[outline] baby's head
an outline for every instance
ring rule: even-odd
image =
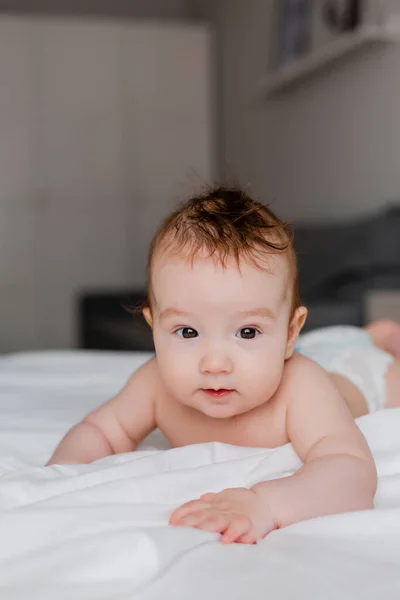
[[[279,386],[285,361],[292,356],[297,338],[306,317],[306,309],[299,304],[296,259],[288,227],[265,206],[253,200],[241,189],[218,187],[191,199],[166,219],[153,238],[148,263],[148,302],[142,313],[152,328],[160,375],[168,391],[181,403],[194,408],[211,417],[226,418],[254,409],[271,398]]]

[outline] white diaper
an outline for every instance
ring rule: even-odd
[[[296,350],[303,355],[309,357],[320,365],[326,370],[343,376],[350,380],[362,393],[367,403],[369,412],[373,412],[384,408],[385,394],[385,376],[390,364],[394,361],[394,357],[374,345],[368,333],[360,328],[348,326],[335,326],[323,328],[301,335]]]

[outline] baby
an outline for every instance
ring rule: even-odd
[[[400,371],[392,356],[375,347],[368,332],[356,329],[342,330],[339,336],[327,335],[330,350],[324,353],[324,369],[313,360],[294,351],[308,311],[299,301],[296,260],[289,230],[267,207],[253,200],[239,189],[217,188],[189,201],[165,220],[152,241],[148,265],[148,302],[142,311],[153,332],[156,354],[134,374],[119,393],[70,430],[58,446],[48,464],[87,463],[112,454],[131,452],[157,426],[173,447],[215,441],[235,445],[272,448],[291,442],[304,465],[293,475],[277,480],[260,482],[249,488],[235,488],[207,494],[176,509],[170,517],[170,523],[220,533],[222,542],[254,543],[273,530],[302,520],[329,514],[372,508],[377,482],[375,465],[367,444],[353,418],[367,412],[370,394],[348,370],[349,358],[343,364],[338,360],[349,334],[354,357],[359,351],[374,353],[383,360],[381,379],[377,386],[383,389],[386,370],[386,398],[372,400],[376,409],[378,400],[392,406],[396,403],[394,390],[400,386]],[[312,355],[320,342],[304,335],[303,351]],[[379,338],[383,329],[378,327],[374,334]],[[328,374],[331,365],[336,374]]]

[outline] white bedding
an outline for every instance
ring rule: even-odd
[[[377,462],[379,481],[375,510],[315,519],[274,532],[256,546],[235,545],[221,546],[216,535],[189,529],[167,527],[167,519],[173,507],[206,491],[215,491],[232,486],[245,486],[262,479],[281,476],[298,468],[299,462],[290,445],[273,450],[241,448],[220,444],[204,444],[171,450],[157,433],[147,440],[141,451],[104,459],[91,465],[42,467],[56,445],[71,425],[118,390],[133,370],[144,361],[147,355],[120,353],[53,352],[11,355],[0,358],[0,598],[6,600],[72,600],[110,599],[177,600],[244,599],[355,599],[400,599],[400,409],[383,411],[360,419],[359,425],[367,437]]]

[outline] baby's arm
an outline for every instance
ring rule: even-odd
[[[372,508],[377,482],[375,465],[366,441],[355,423],[345,402],[324,370],[314,363],[301,356],[288,367],[282,392],[287,399],[287,427],[289,438],[297,453],[304,463],[303,467],[292,476],[277,480],[258,483],[252,489],[265,500],[270,510],[275,526],[280,527],[305,519],[331,514]]]
[[[157,374],[156,359],[152,359],[135,372],[120,392],[113,398],[85,417],[82,422],[73,427],[65,436],[58,446],[47,464],[61,464],[88,463],[109,455],[133,451],[142,440],[156,427],[155,416],[155,401]]]
[[[331,514],[372,508],[377,480],[374,462],[365,439],[356,425],[345,402],[326,373],[317,365],[304,357],[294,357],[287,365],[279,394],[286,414],[289,438],[305,465],[293,475],[284,478],[258,483],[251,488],[235,488],[205,495],[178,508],[170,516],[171,525],[184,525],[222,533],[222,543],[236,542],[253,543],[273,530],[306,519]]]

